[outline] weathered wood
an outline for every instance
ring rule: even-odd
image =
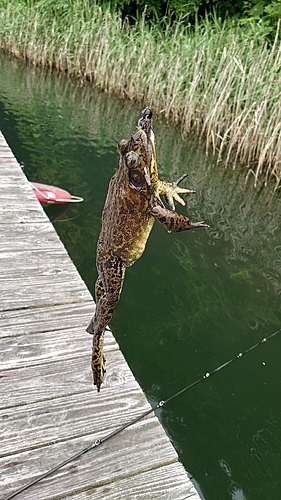
[[[2,160],[4,158],[13,158],[14,156],[10,149],[11,148],[5,147],[2,146],[1,149],[0,154],[1,152],[1,156]]]
[[[49,250],[58,250],[58,243],[59,239],[57,234],[54,230],[53,225],[49,222],[44,223],[22,224],[13,224],[11,229],[11,225],[7,223],[3,224],[0,223],[1,238],[0,239],[0,252],[10,250],[11,252],[37,250],[42,251],[42,248]]]
[[[57,258],[52,259],[52,255],[45,254],[45,259],[41,253],[41,261],[35,257],[33,263],[28,266],[28,254],[17,259],[17,256],[9,255],[8,259],[2,258],[3,251],[0,255],[0,264],[1,268],[0,285],[1,292],[0,311],[17,309],[21,308],[50,306],[50,305],[89,301],[89,292],[86,286],[79,277],[76,269],[63,259]]]
[[[94,488],[154,469],[158,469],[162,466],[177,462],[177,455],[171,445],[167,446],[167,439],[156,417],[150,416],[112,438],[86,454],[79,459],[69,464],[25,493],[21,493],[20,500],[39,500],[56,499],[60,495],[64,495]],[[0,459],[0,471],[5,470],[5,481],[3,485],[7,493],[14,490],[14,479],[17,478],[17,486],[23,485],[84,448],[89,446],[97,440],[106,436],[108,432],[100,430],[99,432],[44,447],[21,453],[17,453]],[[158,483],[157,474],[155,473],[156,484]],[[143,490],[147,488],[144,483]]]
[[[125,363],[120,351],[115,351],[113,356],[108,356],[110,363],[108,383],[99,396],[91,385],[90,369],[88,379],[88,391],[68,396],[53,398],[35,403],[31,400],[26,400],[20,407],[6,408],[0,411],[0,428],[1,442],[0,457],[12,454],[15,449],[17,453],[58,442],[63,442],[72,438],[97,433],[101,430],[112,430],[130,421],[150,408],[144,396]],[[116,383],[117,377],[113,379],[113,385],[109,385],[114,372],[123,376],[120,384]],[[40,391],[40,378],[36,390]],[[72,367],[75,369],[75,360]]]
[[[21,279],[17,282],[12,282],[10,287],[1,291],[1,305],[0,310],[18,309],[22,309],[30,307],[36,307],[49,306],[57,304],[71,304],[73,301],[78,302],[83,302],[88,300],[88,294],[82,283],[70,277],[62,283],[59,277],[52,277],[52,288],[46,289],[46,285],[51,283],[46,276],[45,280],[44,278],[32,281],[32,279],[25,280]],[[1,282],[0,287],[3,287]]]
[[[180,469],[177,463],[173,463],[155,470],[155,469],[117,481],[103,485],[98,488],[91,489],[77,494],[71,497],[72,500],[101,500],[157,500],[161,499],[170,500],[198,500],[198,493],[192,483],[187,486],[186,481],[186,473],[183,467]],[[65,499],[70,499],[68,495]]]
[[[63,323],[61,329],[50,331],[47,330],[44,332],[26,335],[17,337],[17,336],[2,338],[1,343],[0,359],[1,373],[5,370],[24,367],[33,366],[43,363],[69,359],[74,359],[86,353],[91,354],[92,338],[85,330],[85,325],[78,327],[67,329],[63,329]],[[106,345],[105,350],[109,350],[116,349],[116,344],[107,331],[106,335]]]
[[[90,368],[90,360],[89,351],[85,355],[48,363],[49,362],[42,363],[38,368],[38,365],[4,371],[0,372],[1,386],[1,394],[0,409],[12,408],[16,406],[31,404],[50,400],[87,392],[90,399],[95,390],[92,384],[92,376]],[[116,398],[116,390],[120,398],[123,389],[129,394],[134,388],[135,381],[128,366],[120,356],[120,352],[115,353],[111,353],[107,343],[105,349],[107,360],[107,370],[101,392],[98,396],[98,401],[106,398],[109,405],[112,397],[113,401],[113,405]],[[121,385],[126,387],[121,389]]]
[[[29,206],[33,205],[39,212],[44,213],[38,204],[35,196],[34,196],[32,188],[29,182],[28,182],[24,173],[14,158],[12,156],[12,151],[10,154],[11,156],[3,158],[0,150],[1,187],[0,185],[0,197],[1,201],[9,203],[9,200],[15,199],[14,200],[18,206],[21,205],[23,210],[27,204]]]
[[[168,500],[199,500],[198,494],[191,481],[187,485],[186,478],[186,472],[182,466],[178,463],[172,463],[168,465],[162,466],[111,482],[107,482],[98,486],[81,488],[79,493],[64,494],[62,498],[77,500],[101,500],[157,500],[161,499]],[[57,499],[57,495],[53,496],[47,496],[52,495],[51,486],[44,485],[44,497],[41,490],[37,484],[29,492],[29,497],[26,492],[21,494],[20,500]],[[93,475],[96,470],[93,459]],[[16,464],[11,466],[16,468]],[[73,473],[77,471],[74,468]]]
[[[51,306],[12,310],[0,311],[0,338],[18,336],[49,331],[51,332],[55,330],[79,327],[84,328],[94,314],[95,305],[90,294],[88,300],[84,302],[72,303],[70,308],[69,304],[65,305],[58,305],[56,304]],[[110,333],[106,335],[106,340],[110,337],[114,339]]]
[[[0,189],[0,228],[7,223],[10,226],[15,224],[22,223],[31,224],[38,223],[52,225],[39,204],[23,172],[16,161],[12,156],[8,156],[2,157],[0,151],[0,174],[1,178]]]
[[[0,279],[1,285],[5,285],[5,282],[22,279],[26,280],[29,276],[32,279],[37,276],[41,277],[61,274],[63,278],[67,275],[71,273],[73,274],[75,279],[77,280],[78,274],[76,268],[70,260],[63,247],[49,250],[51,249],[42,248],[41,251],[37,250],[30,250],[26,252],[18,251],[12,249],[0,252],[0,260],[2,269]],[[15,269],[20,269],[20,275],[15,276]],[[87,289],[86,285],[80,280],[84,289]]]
[[[1,498],[103,437],[139,415],[150,407],[124,359],[111,332],[105,333],[105,351],[107,360],[105,381],[99,394],[93,389],[90,365],[92,339],[85,329],[94,312],[95,305],[90,294],[32,191],[31,187],[0,132],[0,135],[0,332],[1,345],[0,356],[0,382],[1,390],[0,413],[0,492]],[[156,417],[152,414],[118,434],[20,495],[20,500],[44,500],[102,498],[106,500],[128,499],[186,499],[199,500],[199,496],[181,464],[177,461],[177,455]]]

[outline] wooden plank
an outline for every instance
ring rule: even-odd
[[[15,159],[12,157],[12,152],[10,157],[2,158],[0,150],[0,157],[2,161],[0,163],[0,172],[1,178],[0,195],[0,199],[4,201],[8,201],[13,198],[23,205],[23,201],[28,203],[33,201],[34,206],[37,199],[33,192],[32,188],[27,179],[23,171],[19,166]],[[37,208],[40,209],[40,204]]]
[[[112,351],[109,356],[109,375],[107,386],[99,393],[93,388],[90,370],[90,363],[87,363],[88,371],[88,391],[62,397],[36,402],[26,400],[21,406],[6,408],[0,411],[0,428],[1,442],[0,457],[11,455],[16,449],[18,453],[57,442],[61,442],[77,437],[99,432],[99,430],[110,430],[129,422],[151,407],[148,403],[125,363],[120,351],[114,351],[114,357]],[[119,385],[116,378],[109,377],[114,372],[122,372],[123,380]],[[40,390],[40,382],[38,382],[36,391]],[[112,378],[113,385],[109,385]],[[85,362],[90,360],[84,358]]]
[[[15,224],[33,224],[35,223],[48,224],[50,223],[46,218],[44,212],[33,206],[30,209],[26,206],[23,208],[17,200],[13,206],[13,202],[6,202],[5,200],[5,205],[0,205],[0,228],[5,224],[11,227]]]
[[[5,224],[29,223],[34,224],[34,222],[46,223],[50,224],[49,220],[33,192],[31,187],[26,178],[24,173],[16,161],[11,155],[2,157],[0,151],[0,176],[1,180],[0,185],[0,227]]]
[[[66,329],[78,327],[85,329],[94,313],[95,309],[95,305],[89,293],[88,301],[75,303],[63,305],[54,305],[46,307],[42,307],[23,309],[0,311],[0,338],[25,335],[49,331],[50,332],[58,330],[59,327]],[[106,340],[110,336],[106,333]]]
[[[0,355],[1,367],[0,376],[5,370],[25,368],[42,363],[54,363],[58,361],[76,358],[91,352],[92,336],[86,332],[86,328],[94,312],[94,302],[81,303],[52,307],[0,312],[0,330],[2,338]],[[117,349],[118,345],[110,330],[105,331],[105,351]],[[58,373],[62,372],[58,368]]]
[[[25,252],[23,257],[22,252],[0,253],[0,263],[1,269],[0,282],[1,294],[0,311],[31,307],[39,307],[57,304],[63,304],[81,301],[89,301],[90,294],[85,284],[81,279],[76,269],[65,253],[62,253],[62,248],[58,248],[56,252],[52,251],[38,252]]]
[[[62,281],[73,280],[80,281],[80,288],[87,290],[85,283],[81,280],[77,270],[69,258],[63,246],[61,245],[54,249],[30,250],[26,252],[19,251],[2,251],[0,254],[0,263],[1,269],[0,282],[1,290],[8,290],[14,282],[22,280],[27,282],[28,280],[33,281],[36,287],[36,281],[41,279],[46,286],[45,277],[49,282],[49,288],[52,289],[53,285],[53,280],[57,275]]]
[[[61,280],[59,276],[53,276],[51,283],[53,288],[51,290],[46,288],[50,282],[47,278],[43,279],[38,278],[36,283],[32,283],[32,279],[22,280],[21,278],[18,282],[18,287],[16,281],[11,283],[9,289],[4,289],[1,293],[1,298],[0,311],[38,307],[55,305],[58,304],[70,304],[74,301],[77,302],[81,301],[82,302],[87,301],[89,297],[88,292],[83,284],[72,276],[64,277],[64,281]],[[0,287],[3,287],[1,282]]]
[[[40,250],[30,250],[23,255],[22,251],[18,250],[13,250],[2,251],[0,254],[1,273],[0,280],[4,282],[14,279],[17,280],[22,277],[25,279],[33,275],[35,276],[39,274],[42,276],[44,275],[70,273],[74,273],[76,280],[79,276],[77,270],[74,265],[70,260],[63,245],[59,243],[55,249],[47,249],[43,248]],[[14,275],[16,269],[20,269],[20,275]],[[86,288],[86,286],[83,282],[83,287]],[[50,288],[53,286],[50,282]]]
[[[20,243],[14,248],[8,247],[8,242],[4,239],[7,232],[6,228],[10,228],[10,234],[14,234],[11,230],[10,226],[5,226],[4,234],[1,245],[0,258],[1,273],[0,278],[1,297],[0,310],[24,308],[29,306],[36,307],[47,305],[68,303],[74,301],[88,301],[91,297],[87,288],[83,281],[81,280],[76,268],[70,260],[65,249],[59,240],[55,238],[50,238],[49,233],[46,229],[46,225],[43,229],[48,243],[44,246],[44,240],[40,241],[42,246],[40,251],[37,235],[37,248],[33,249],[28,243],[23,251],[22,247],[26,239],[23,238],[24,230],[18,228],[16,232],[19,236]],[[36,232],[34,225],[31,231]]]
[[[56,249],[48,249],[42,248],[41,251],[35,250],[31,250],[25,253],[23,263],[22,252],[19,250],[8,249],[0,253],[0,263],[1,271],[0,280],[4,281],[13,276],[14,274],[13,268],[19,265],[21,272],[21,276],[29,276],[34,272],[34,274],[38,273],[38,269],[44,273],[42,274],[47,274],[50,272],[62,273],[60,272],[70,272],[75,273],[76,277],[79,276],[76,268],[70,259],[62,243],[58,241]],[[17,280],[20,276],[15,276]]]
[[[7,143],[2,133],[0,131],[0,147],[5,146],[7,146]]]
[[[85,331],[85,324],[78,327],[64,329],[62,324],[60,329],[38,333],[21,336],[6,337],[2,338],[1,343],[0,359],[1,373],[6,370],[38,365],[37,364],[54,362],[69,359],[74,359],[82,355],[91,353],[92,341],[92,336]],[[116,344],[110,332],[105,332],[105,350],[111,350],[116,349]]]
[[[18,163],[12,155],[12,152],[9,157],[3,158],[0,150],[0,157],[2,161],[0,163],[0,172],[2,179],[0,190],[1,195],[6,194],[6,198],[9,198],[10,193],[7,191],[7,187],[11,189],[11,194],[20,190],[24,193],[30,196],[32,192],[31,186],[27,181],[24,171],[20,168]]]
[[[0,153],[1,154],[1,158],[14,158],[14,156],[10,149],[10,148],[4,146],[4,148],[2,145]]]
[[[166,500],[198,500],[198,495],[197,491],[192,483],[187,484],[186,479],[186,472],[183,466],[178,463],[173,463],[162,467],[145,472],[127,478],[102,485],[98,488],[88,490],[75,494],[70,498],[74,500],[98,500],[102,498],[102,500],[157,500],[161,499]],[[70,499],[68,495],[65,499]]]
[[[58,246],[62,246],[57,234],[54,230],[52,223],[48,221],[44,223],[35,223],[31,224],[27,223],[23,224],[13,224],[11,229],[11,225],[6,223],[4,224],[0,224],[1,235],[0,242],[0,252],[9,250],[11,252],[37,250],[42,250],[42,248],[49,250],[58,249]]]
[[[17,406],[40,402],[57,398],[61,398],[75,394],[87,392],[91,393],[96,391],[92,384],[92,374],[90,366],[91,350],[82,356],[64,359],[50,363],[47,362],[40,365],[32,366],[0,372],[1,395],[0,408],[5,409]],[[119,397],[119,390],[121,385],[125,385],[124,391],[130,393],[132,386],[132,375],[130,370],[122,357],[120,359],[120,351],[112,353],[117,344],[112,336],[113,341],[112,344],[106,341],[105,350],[107,361],[107,369],[103,385],[100,394],[98,395],[99,399],[112,397],[116,399],[116,388]],[[109,388],[114,388],[113,392],[109,391]]]
[[[186,472],[180,463],[172,463],[167,465],[137,474],[134,474],[127,478],[122,478],[112,482],[107,482],[91,488],[85,487],[84,491],[74,494],[67,494],[60,498],[79,500],[113,500],[157,500],[161,499],[166,500],[199,500],[198,494],[195,488],[191,482],[186,483]],[[25,500],[36,500],[39,498],[58,499],[57,495],[50,497],[42,497],[42,489],[39,484],[31,488],[28,492],[29,496],[23,492],[19,498]]]
[[[150,416],[123,431],[75,461],[69,464],[56,473],[50,478],[46,479],[20,495],[20,500],[41,500],[54,499],[61,495],[79,492],[84,489],[97,488],[102,485],[173,463],[177,461],[177,455],[171,444],[168,444],[167,439],[156,417]],[[70,457],[78,451],[83,449],[108,434],[108,430],[88,435],[28,451],[11,455],[0,459],[0,471],[4,471],[4,476],[2,484],[7,494]]]

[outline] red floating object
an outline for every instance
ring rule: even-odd
[[[39,183],[32,182],[31,184],[33,191],[37,198],[41,203],[54,204],[65,204],[71,202],[80,202],[84,199],[79,197],[72,195],[65,190],[58,187]]]

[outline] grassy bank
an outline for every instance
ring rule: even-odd
[[[193,29],[188,29],[182,22],[162,29],[156,25],[148,27],[141,19],[134,27],[121,21],[121,17],[86,0],[56,3],[56,10],[46,9],[47,0],[31,7],[16,0],[0,0],[0,48],[16,56],[42,66],[55,68],[84,81],[88,81],[106,91],[137,100],[144,106],[147,98],[152,98],[153,109],[165,114],[166,118],[180,123],[183,136],[193,131],[206,140],[207,147],[218,154],[218,159],[233,169],[240,163],[245,169],[245,178],[253,178],[256,185],[268,183],[273,177],[277,188],[281,182],[281,45],[278,31],[273,46],[267,45],[262,27],[256,24],[243,29],[234,26],[226,26],[215,20],[211,22],[207,20]]]

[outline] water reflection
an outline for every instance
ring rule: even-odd
[[[188,215],[193,220],[204,220],[212,226],[209,230],[198,230],[180,234],[168,234],[160,225],[155,224],[145,254],[127,273],[122,295],[112,323],[114,333],[136,377],[153,403],[166,398],[279,328],[281,320],[281,258],[280,197],[264,190],[255,190],[249,181],[246,187],[244,177],[215,165],[215,159],[206,157],[204,147],[193,138],[183,142],[177,129],[172,130],[159,117],[154,124],[161,178],[174,179],[188,171],[186,186],[197,190],[197,194],[188,198],[186,207],[177,207],[178,211]],[[59,75],[49,73],[0,57],[0,126],[18,159],[24,162],[26,175],[35,181],[58,185],[83,197],[84,203],[71,206],[63,218],[52,207],[48,208],[50,217],[58,220],[73,219],[55,227],[88,287],[93,290],[96,277],[95,262],[95,247],[100,228],[100,218],[109,180],[117,166],[116,144],[123,138],[129,138],[135,128],[140,110],[131,103],[110,98]],[[181,459],[199,484],[207,500],[277,500],[281,486],[280,471],[281,416],[280,366],[281,338],[277,337],[174,401],[159,413],[159,417],[178,451]]]

